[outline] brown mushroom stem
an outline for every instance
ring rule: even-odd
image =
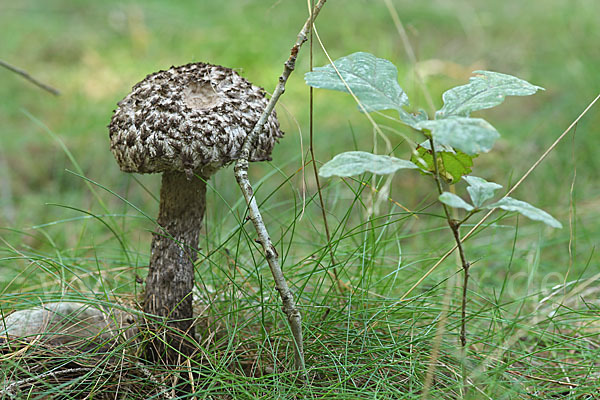
[[[152,357],[163,354],[166,346],[170,346],[189,356],[193,350],[192,342],[193,332],[192,290],[194,283],[194,262],[197,257],[198,238],[206,203],[206,185],[204,180],[194,176],[189,179],[183,172],[164,172],[162,176],[162,185],[160,193],[160,208],[157,222],[160,227],[153,235],[149,268],[146,284],[144,303],[144,311],[148,314],[159,317],[158,323],[165,323],[165,327],[155,326],[154,332],[162,336],[152,341],[149,352]],[[166,353],[177,356],[175,352],[169,351]]]

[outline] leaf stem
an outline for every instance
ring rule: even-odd
[[[462,219],[456,222],[456,225],[460,227],[463,224],[472,216],[476,213],[482,210],[475,208],[467,213],[467,215]]]

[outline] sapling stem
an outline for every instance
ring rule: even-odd
[[[301,46],[308,40],[307,36],[315,19],[320,11],[326,0],[320,0],[316,5],[298,35],[289,57],[285,63],[283,72],[268,104],[252,131],[246,138],[239,157],[234,168],[236,178],[248,206],[249,215],[258,235],[258,240],[262,246],[267,261],[275,281],[276,288],[280,295],[283,305],[283,310],[287,317],[294,340],[295,356],[295,366],[298,371],[305,371],[301,315],[296,306],[293,295],[286,281],[281,268],[278,254],[272,243],[258,207],[251,184],[248,178],[248,167],[251,150],[256,144],[258,137],[281,95],[285,90],[285,85],[289,77],[294,70],[297,56]]]
[[[462,297],[461,306],[461,322],[460,335],[461,349],[463,358],[462,362],[463,366],[462,370],[463,386],[466,393],[467,387],[467,374],[465,366],[466,344],[467,344],[466,331],[466,317],[467,291],[469,275],[469,269],[470,265],[466,258],[460,235],[460,225],[472,215],[472,211],[461,221],[454,220],[451,215],[447,205],[442,203],[443,208],[445,213],[447,222],[453,234],[459,254],[463,273]],[[439,194],[443,193],[442,183],[439,175],[439,171],[437,161],[437,154],[432,136],[428,139],[432,150],[434,170],[434,178]]]
[[[434,141],[432,137],[429,137],[429,143],[431,148],[433,161],[434,173],[433,177],[436,183],[437,190],[440,195],[443,193],[443,189],[441,181],[439,175],[439,171],[437,161],[437,153],[435,147]],[[450,214],[448,209],[446,205],[442,203],[447,219],[450,219]]]
[[[462,293],[461,320],[461,326],[460,337],[461,345],[464,349],[467,343],[466,334],[466,314],[467,292],[467,288],[469,276],[469,272],[470,264],[466,259],[460,235],[460,228],[458,224],[454,222],[451,222],[450,225],[457,245],[464,274]]]

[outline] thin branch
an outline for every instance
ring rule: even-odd
[[[248,205],[249,216],[253,223],[258,235],[258,240],[262,246],[268,263],[275,281],[276,288],[280,295],[283,305],[283,310],[287,317],[293,335],[295,348],[295,366],[297,370],[305,371],[301,318],[301,314],[297,308],[291,291],[288,286],[282,271],[278,254],[272,243],[269,235],[261,216],[247,172],[251,150],[255,145],[259,136],[268,118],[285,89],[285,85],[289,77],[294,70],[297,56],[301,46],[308,40],[307,36],[315,20],[326,0],[319,0],[300,32],[287,60],[284,65],[284,70],[269,102],[251,133],[246,138],[239,157],[234,168],[236,179]]]
[[[328,224],[322,192],[316,164],[314,149],[314,143],[313,139],[314,135],[314,121],[313,117],[314,103],[314,88],[309,85],[309,148],[315,181],[317,188],[318,197],[327,241],[327,245],[331,261],[332,273],[340,294],[344,292],[344,287],[341,281],[336,266],[335,268],[336,263],[331,242],[331,236]],[[313,72],[313,29],[309,31],[310,36],[309,39],[310,51],[309,70]],[[311,0],[310,8],[313,9],[315,0]]]
[[[77,368],[73,368],[55,371],[51,371],[47,372],[21,380],[15,381],[5,386],[0,392],[5,394],[12,398],[16,398],[16,390],[19,386],[28,385],[40,382],[43,378],[50,377],[56,378],[60,376],[73,374],[78,373],[88,373],[94,369],[90,367],[79,367]]]
[[[0,59],[0,66],[1,66],[21,76],[35,85],[47,91],[56,96],[60,95],[60,91],[40,81],[33,77],[28,73],[26,71],[7,63]]]
[[[158,377],[154,376],[146,366],[140,362],[135,362],[135,364],[145,376],[148,379],[157,386],[159,387],[164,386],[157,378]],[[169,390],[163,389],[162,391],[157,394],[163,398],[168,400],[173,399],[174,399],[174,397],[170,392],[169,394]]]

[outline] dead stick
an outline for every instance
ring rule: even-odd
[[[60,95],[60,91],[38,80],[25,71],[12,65],[0,60],[0,66],[4,67],[9,70],[21,76],[32,83],[41,88],[57,96]]]
[[[258,234],[258,240],[262,246],[268,263],[275,281],[276,288],[280,295],[283,305],[283,310],[289,322],[294,340],[295,352],[295,368],[301,372],[305,369],[301,315],[296,306],[293,295],[286,281],[281,268],[278,254],[272,243],[258,207],[251,184],[248,178],[248,162],[252,148],[254,148],[259,135],[263,130],[265,124],[280,97],[285,92],[285,85],[289,77],[295,68],[295,64],[300,47],[307,41],[307,36],[315,19],[320,11],[326,0],[320,0],[315,7],[298,35],[295,43],[291,50],[290,56],[285,63],[283,72],[268,104],[251,133],[246,138],[239,157],[234,168],[236,178],[247,203],[250,217]]]
[[[35,376],[10,383],[3,388],[0,392],[9,396],[10,397],[15,398],[16,396],[15,390],[20,386],[33,384],[38,383],[43,379],[47,377],[51,377],[56,378],[60,376],[72,374],[77,373],[88,373],[93,370],[93,368],[87,367],[80,367],[76,368],[73,368],[55,371],[51,371],[40,374]]]

